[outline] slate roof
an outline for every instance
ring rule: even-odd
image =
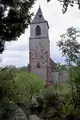
[[[32,19],[32,23],[35,22],[44,22],[45,20],[42,13],[40,6],[33,20]]]
[[[52,70],[52,72],[56,71],[57,73],[58,71],[57,65],[50,57],[50,63]]]
[[[48,27],[49,29],[49,25],[47,21],[45,20],[41,9],[39,5],[39,8],[34,18],[31,23],[32,24],[38,23],[47,22]]]

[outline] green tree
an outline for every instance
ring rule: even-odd
[[[8,106],[11,101],[18,105],[18,106],[22,108],[27,115],[29,114],[31,109],[31,105],[33,97],[35,98],[36,95],[39,94],[40,90],[44,88],[44,84],[43,80],[42,80],[35,75],[18,69],[18,70],[15,68],[3,68],[5,69],[1,69],[0,72],[0,116],[1,118],[7,114],[3,114],[5,113],[4,112],[6,113],[6,111],[9,106]],[[10,109],[13,109],[13,108],[10,107]],[[10,110],[8,111],[11,112]]]
[[[61,40],[57,42],[57,44],[62,52],[62,56],[65,56],[66,57],[66,61],[68,64],[69,66],[72,62],[76,64],[76,62],[79,58],[80,50],[80,43],[77,41],[80,36],[78,33],[79,31],[78,32],[75,28],[71,27],[69,28],[68,28],[66,33],[61,35],[60,38],[61,36]]]
[[[0,69],[0,119],[2,120],[6,118],[4,117],[8,117],[8,113],[12,114],[10,113],[13,111],[9,110],[11,111],[8,111],[10,107],[9,106],[9,101],[13,100],[13,98],[16,99],[17,97],[15,93],[14,92],[14,88],[13,90],[14,86],[14,82],[15,83],[14,79],[15,75],[12,70],[13,69],[3,68],[5,69]]]
[[[16,94],[17,96],[18,94],[18,96],[15,102],[26,112],[27,116],[31,113],[31,105],[34,104],[33,99],[36,99],[36,96],[39,95],[40,89],[41,91],[44,87],[44,81],[42,80],[37,76],[35,74],[29,73],[25,71],[20,70],[20,71],[17,75],[15,79],[15,84],[16,86],[14,90]]]
[[[76,66],[77,65],[77,61],[79,60],[80,49],[80,45],[77,40],[79,36],[77,33],[79,32],[74,28],[72,27],[68,29],[67,28],[67,32],[65,34],[61,35],[61,39],[62,40],[58,41],[57,45],[59,46],[61,51],[62,51],[62,56],[65,56],[66,57],[66,61],[69,67],[69,73],[68,71],[69,75],[69,83],[71,87],[72,100],[74,104],[75,108],[76,106],[76,101],[75,103],[76,93],[78,93],[77,91],[79,87],[78,86],[77,80],[78,81],[80,77],[80,75],[78,74],[77,74],[73,67],[72,65],[74,62]],[[76,76],[73,75],[75,75],[76,73]],[[78,67],[77,69],[79,69]],[[76,92],[75,91],[76,88]]]
[[[72,69],[72,75],[73,85],[74,91],[73,90],[74,93],[75,98],[74,96],[75,109],[76,108],[78,108],[80,111],[80,67],[76,66],[73,66]]]
[[[57,67],[59,71],[66,71],[67,69],[67,68],[66,64],[63,64],[57,63]]]
[[[25,30],[28,26],[30,24],[32,13],[30,13],[30,8],[31,10],[33,3],[34,5],[35,0],[27,0],[29,1],[25,0],[0,0],[0,53],[2,53],[4,49],[4,45],[5,41],[8,41],[15,40],[19,37],[20,37],[21,34],[25,32]]]
[[[5,69],[0,69],[0,101],[3,101],[5,99],[9,100],[13,97],[11,96],[15,96],[12,94],[14,94],[13,89],[14,83],[13,85],[14,81],[14,78],[15,76],[13,72],[12,73],[12,69],[8,69],[4,68]]]

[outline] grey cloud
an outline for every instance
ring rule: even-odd
[[[24,58],[28,57],[29,54],[28,51],[15,51],[8,50],[4,51],[4,53],[2,55],[2,59],[5,59],[7,57],[10,59],[14,58],[15,59],[16,58],[21,59],[19,58]]]
[[[8,66],[12,65],[18,67],[27,66],[28,62],[27,59],[23,59],[25,58],[18,60],[20,59],[12,59],[6,58],[1,62],[0,66],[3,67],[4,66]]]
[[[4,66],[11,65],[19,67],[20,66],[27,66],[27,65],[29,61],[29,55],[28,51],[16,51],[6,50],[6,52],[5,50],[1,56],[1,62],[0,66]]]
[[[22,44],[18,44],[17,46],[17,44],[13,44],[13,45],[6,47],[5,51],[6,50],[9,50],[18,51],[16,50],[21,51],[25,51],[26,50],[27,51],[29,49],[27,44],[23,44],[22,46]]]
[[[12,55],[3,56],[2,59],[0,66],[7,66],[8,65],[19,66],[17,67],[22,66],[27,66],[27,65],[29,61],[29,59],[28,54],[25,54],[21,56],[19,55],[20,56],[16,55],[10,56]]]
[[[16,51],[16,50],[20,51],[24,51],[29,49],[28,44],[28,40],[24,40],[23,42],[18,40],[19,41],[12,42],[9,44],[8,42],[6,45],[5,50],[12,50]]]

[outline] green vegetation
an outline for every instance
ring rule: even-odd
[[[27,117],[31,114],[35,114],[41,118],[51,120],[64,120],[68,119],[72,120],[73,117],[75,119],[79,117],[80,113],[80,81],[79,83],[80,77],[80,68],[76,66],[72,66],[72,70],[73,86],[73,93],[72,90],[71,81],[69,80],[62,83],[57,81],[55,85],[50,87],[45,88],[45,84],[43,80],[42,80],[37,76],[31,73],[26,70],[22,69],[17,69],[13,67],[11,68],[5,68],[0,70],[0,119],[3,119],[4,117],[4,120],[7,118],[8,120],[13,115],[13,111],[18,108],[16,106],[16,105],[21,108],[25,113]],[[75,72],[76,71],[78,72]]]
[[[0,72],[0,107],[1,119],[2,119],[4,115],[4,119],[6,116],[6,112],[3,111],[8,111],[6,110],[8,109],[3,106],[7,105],[5,106],[8,107],[8,105],[10,102],[14,102],[16,104],[24,110],[26,114],[30,114],[26,112],[29,111],[30,110],[30,106],[32,101],[32,98],[37,95],[40,91],[40,90],[44,88],[44,84],[43,80],[40,79],[40,78],[33,74],[26,72],[28,71],[24,71],[14,68],[3,68],[5,69],[1,69]],[[26,110],[27,108],[27,111]]]
[[[35,0],[0,0],[0,53],[2,53],[4,49],[4,47],[5,41],[9,41],[18,39],[22,33],[24,33],[26,28],[28,28],[29,23],[30,25],[31,18],[33,14],[34,13],[30,13],[30,8],[31,10],[32,6],[35,2]]]

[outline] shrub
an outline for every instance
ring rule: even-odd
[[[5,69],[1,69],[0,74],[0,104],[1,104],[5,101],[9,101],[7,102],[13,101],[19,106],[27,113],[29,111],[30,111],[32,99],[33,95],[35,97],[39,92],[40,90],[44,88],[44,83],[40,78],[33,74],[26,72],[23,71],[18,69],[8,68],[3,68]],[[1,107],[0,109],[0,113],[3,113],[1,112],[2,104],[0,107]],[[5,108],[4,112],[6,110]]]

